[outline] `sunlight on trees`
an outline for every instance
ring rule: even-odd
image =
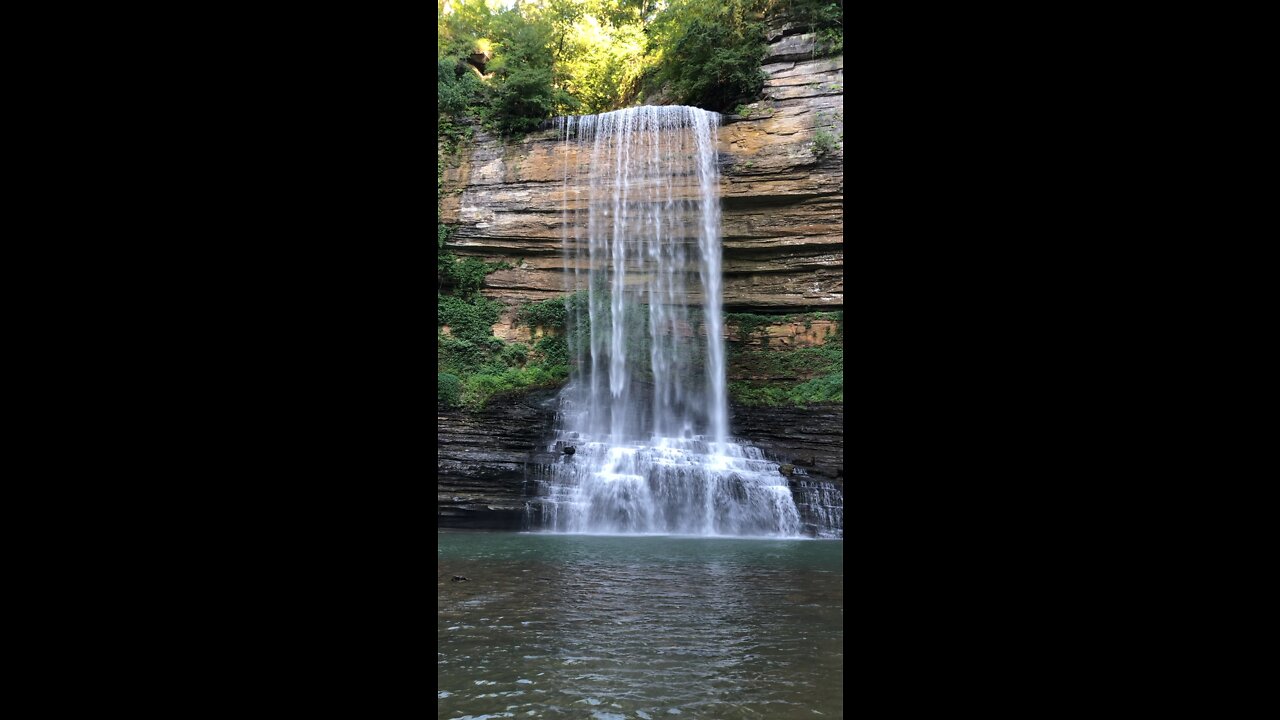
[[[438,92],[442,133],[448,134],[464,123],[506,134],[527,132],[555,115],[600,113],[643,102],[680,103],[722,112],[755,98],[763,83],[760,66],[765,50],[765,18],[782,13],[797,27],[820,34],[829,53],[842,51],[843,3],[826,0],[438,0]]]

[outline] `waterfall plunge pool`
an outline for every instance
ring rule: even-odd
[[[441,530],[438,534],[438,718],[561,717],[584,718],[790,718],[843,717],[843,540],[680,537],[667,535],[614,536]]]

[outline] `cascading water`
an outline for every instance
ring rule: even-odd
[[[558,437],[551,450],[574,448],[574,454],[561,454],[539,485],[542,527],[557,532],[799,536],[802,524],[786,478],[758,449],[729,437],[721,296],[719,177],[716,148],[718,115],[697,108],[678,107],[637,107],[595,116],[561,118],[558,122],[563,137],[565,194],[562,217],[566,286],[567,341],[571,367],[571,382],[561,394]]]

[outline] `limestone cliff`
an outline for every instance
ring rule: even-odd
[[[794,349],[820,347],[836,329],[835,321],[784,319],[790,313],[843,310],[843,57],[814,58],[814,37],[785,29],[774,34],[763,69],[768,77],[759,100],[724,116],[718,134],[721,179],[724,307],[727,312],[777,315],[776,319],[748,335],[730,322],[724,332],[730,347],[730,380],[766,382],[787,374],[794,379],[808,379],[803,370],[775,361],[775,355]],[[573,161],[556,130],[543,130],[509,143],[481,131],[445,163],[440,221],[454,228],[448,246],[453,253],[511,265],[488,275],[480,292],[506,307],[493,333],[502,339],[528,341],[531,329],[512,323],[516,309],[524,303],[561,296],[566,290],[562,256],[563,208],[576,189],[565,186],[566,169]],[[439,519],[442,526],[519,528],[531,476],[535,475],[556,412],[550,393],[539,392],[522,399],[492,403],[483,412],[439,411]],[[772,458],[800,469],[790,476],[803,515],[810,512],[803,486],[812,479],[843,483],[842,408],[752,408],[734,406],[732,432],[763,448]]]
[[[724,117],[719,133],[721,170],[724,302],[726,311],[775,312],[841,309],[843,300],[843,57],[812,58],[813,36],[795,35],[776,39],[763,68],[768,77],[760,100]],[[488,275],[482,293],[507,305],[502,324],[509,325],[511,310],[519,304],[564,294],[562,239],[566,168],[573,158],[555,130],[544,130],[509,143],[480,132],[445,169],[441,220],[455,228],[449,242],[453,253],[514,265]]]
[[[527,494],[533,493],[526,483],[528,467],[542,449],[544,438],[551,432],[555,417],[555,390],[535,392],[496,398],[481,411],[440,410],[438,414],[437,439],[438,469],[438,521],[440,527],[520,529]]]

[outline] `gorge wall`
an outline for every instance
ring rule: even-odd
[[[719,133],[721,167],[724,306],[727,311],[773,312],[842,309],[843,301],[843,57],[805,59],[812,54],[813,36],[778,37],[763,68],[768,76],[760,101],[742,107],[739,115],[725,115]],[[489,274],[482,292],[513,310],[518,304],[560,296],[565,290],[561,252],[562,208],[565,201],[565,149],[555,130],[543,130],[507,144],[482,131],[445,167],[441,220],[455,228],[449,243],[454,254],[510,263],[516,267]]]
[[[496,397],[480,411],[442,410],[438,411],[438,521],[440,527],[520,529],[527,492],[526,480],[528,465],[537,461],[547,431],[554,422],[557,390],[540,390]]]
[[[843,310],[843,57],[814,58],[814,37],[784,26],[773,33],[763,69],[768,77],[759,100],[724,116],[719,131],[722,213],[724,309],[730,313],[750,313],[770,317],[748,334],[730,319],[726,327],[730,380],[806,379],[804,371],[772,359],[795,348],[823,346],[835,333],[835,321],[800,317],[805,313]],[[493,333],[502,339],[527,341],[535,330],[512,322],[521,304],[563,296],[566,287],[561,250],[566,165],[564,142],[552,128],[509,142],[481,132],[445,161],[440,221],[453,227],[448,248],[458,256],[507,263],[512,267],[489,273],[480,292],[505,306]],[[496,399],[480,412],[441,410],[438,415],[439,469],[438,496],[440,525],[448,527],[520,527],[528,469],[541,463],[542,442],[554,421],[554,392],[540,391],[509,399]],[[842,405],[754,408],[733,406],[732,432],[764,449],[774,459],[802,469],[800,475],[843,483]]]

